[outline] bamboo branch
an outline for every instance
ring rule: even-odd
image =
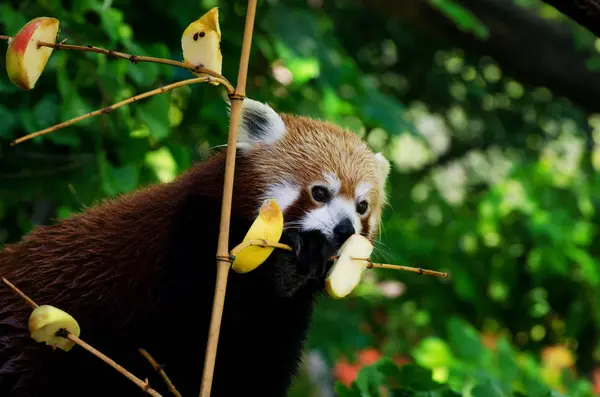
[[[162,395],[150,387],[149,383],[141,380],[111,359],[99,351],[76,336],[72,334],[65,329],[60,329],[56,334],[56,335],[67,339],[78,345],[109,365],[131,381],[139,387],[146,393],[154,397],[162,397]],[[2,277],[2,282],[11,288],[15,293],[21,297],[31,306],[36,309],[39,305],[6,279],[7,278]]]
[[[145,349],[140,348],[139,351],[146,359],[157,373],[159,373],[163,379],[168,389],[174,396],[178,397],[182,397],[179,391],[175,387],[169,378],[164,370]]]
[[[234,174],[238,128],[241,116],[242,104],[245,96],[247,75],[257,2],[256,0],[249,0],[247,10],[236,90],[230,96],[231,106],[227,148],[219,235],[216,259],[217,265],[217,272],[212,311],[201,384],[200,397],[210,397],[211,391],[223,310],[227,285],[228,275],[231,265],[228,246],[233,189]]]
[[[133,63],[137,63],[141,62],[163,64],[177,67],[189,70],[195,73],[203,73],[212,76],[214,80],[222,84],[226,89],[229,95],[233,93],[234,89],[230,82],[223,76],[215,71],[191,64],[162,58],[143,56],[139,56],[105,49],[89,45],[84,46],[78,45],[69,45],[61,43],[52,43],[39,41],[38,46],[50,47],[56,50],[66,50],[86,52],[103,54],[110,57],[125,59]],[[12,36],[0,35],[0,40],[11,40]]]
[[[155,95],[164,93],[173,89],[187,85],[211,81],[217,79],[207,76],[203,76],[177,82],[134,96],[109,106],[74,118],[45,129],[35,132],[19,138],[11,142],[11,146],[13,146],[36,137],[53,132],[86,119],[97,115],[109,113],[121,107],[136,101]],[[216,81],[223,83],[220,79]]]

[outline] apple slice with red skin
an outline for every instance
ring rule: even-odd
[[[51,17],[39,17],[31,20],[18,32],[10,42],[8,48],[6,55],[6,67],[9,78],[15,85],[25,90],[29,90],[33,89],[44,69],[50,56],[53,52],[53,48],[44,46],[38,47],[38,42],[56,43],[59,27],[59,20]]]

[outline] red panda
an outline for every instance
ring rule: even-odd
[[[216,250],[220,217],[225,158],[223,150],[173,180],[105,201],[65,220],[34,229],[17,244],[7,245],[0,254],[0,274],[18,286],[40,304],[51,304],[68,312],[80,322],[82,338],[142,379],[149,377],[151,385],[165,396],[169,393],[137,349],[146,348],[161,364],[179,391],[187,397],[199,394],[216,274]],[[375,242],[386,200],[385,186],[391,166],[381,153],[375,153],[356,135],[327,122],[286,114],[279,114],[266,104],[245,98],[240,124],[230,234],[230,248],[241,242],[265,198],[276,198],[286,221],[281,241],[292,246],[294,251],[275,250],[266,262],[249,274],[230,273],[211,395],[215,397],[250,395],[285,397],[297,371],[302,348],[309,328],[315,297],[324,291],[324,279],[331,264],[328,260],[351,234],[360,233]],[[40,396],[82,397],[144,394],[134,384],[95,357],[77,347],[66,353],[32,341],[26,328],[31,309],[7,287],[0,287],[0,396],[31,397]]]

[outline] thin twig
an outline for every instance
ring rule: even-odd
[[[155,95],[164,93],[173,89],[187,85],[211,81],[213,77],[203,76],[177,82],[134,96],[112,105],[103,108],[74,118],[45,129],[35,132],[19,138],[11,142],[11,146],[13,146],[36,137],[53,132],[86,119],[102,114],[107,114],[121,107],[136,101]]]
[[[112,367],[134,383],[146,393],[154,397],[161,397],[163,396],[150,387],[149,383],[141,380],[111,359],[99,351],[76,336],[72,334],[65,329],[61,329],[57,332],[57,336],[65,338],[80,346]],[[31,307],[36,308],[40,306],[4,277],[1,278],[2,282],[9,286],[13,291],[27,302]]]
[[[248,3],[236,89],[234,93],[229,95],[231,106],[227,148],[220,225],[217,252],[217,271],[210,325],[203,369],[200,397],[210,397],[214,372],[221,323],[227,285],[228,276],[231,265],[228,246],[234,175],[238,129],[241,116],[242,105],[246,92],[246,83],[255,17],[257,0],[248,0]]]
[[[382,269],[401,270],[409,272],[445,278],[448,278],[448,273],[435,271],[435,270],[424,269],[417,267],[397,265],[392,265],[385,263],[377,263],[371,262],[371,259],[367,258],[353,258],[351,259],[368,262],[367,269]],[[274,241],[260,240],[251,240],[237,245],[229,253],[232,260],[236,257],[239,252],[245,248],[254,246],[261,247],[270,247],[282,249],[289,251],[293,251],[292,247],[286,244],[273,242]],[[336,255],[330,258],[331,260],[335,260],[340,257]]]
[[[19,289],[6,279],[6,278],[2,277],[2,282],[6,284],[8,286],[18,295],[25,300],[28,304],[34,308],[34,309],[38,307],[39,305]]]
[[[372,268],[388,269],[397,270],[407,271],[420,274],[429,275],[445,278],[449,277],[447,272],[441,272],[425,269],[412,267],[399,265],[385,264],[374,263],[367,259],[357,258],[351,258],[354,260],[364,260],[368,262],[367,268],[371,269]]]
[[[448,278],[448,273],[413,267],[407,266],[388,264],[373,263],[369,258],[363,258],[351,257],[352,260],[364,261],[368,263],[367,268],[370,269],[376,268],[385,269],[398,270],[403,271],[407,271],[420,274],[429,275],[445,278]],[[331,257],[330,260],[335,260],[340,257],[337,255]]]
[[[111,359],[93,347],[74,335],[65,330],[61,330],[59,335],[73,342],[89,352],[103,361],[123,375],[139,387],[146,393],[154,397],[162,397],[162,395],[152,388],[147,381],[143,381],[131,373]]]
[[[146,359],[157,373],[159,373],[167,386],[168,390],[176,397],[182,397],[179,391],[175,387],[169,378],[164,370],[145,349],[140,348],[139,351]]]
[[[233,93],[234,89],[230,82],[223,76],[215,71],[191,64],[162,58],[144,56],[140,56],[109,50],[89,45],[84,46],[78,45],[69,45],[61,43],[52,43],[39,41],[38,46],[50,47],[56,50],[68,50],[95,53],[106,55],[110,57],[125,59],[133,63],[143,62],[169,65],[189,70],[196,73],[203,73],[212,76],[214,80],[224,85],[229,95]],[[0,40],[10,40],[11,36],[0,35]]]
[[[372,269],[374,268],[407,271],[415,273],[440,277],[444,278],[448,278],[448,273],[435,271],[426,269],[399,265],[374,263],[368,258],[359,258],[353,257],[350,259],[368,262],[367,268]],[[270,247],[287,250],[288,251],[294,251],[291,247],[285,244],[281,243],[263,240],[251,240],[245,243],[241,243],[230,251],[230,255],[233,260],[240,251],[250,246]],[[332,256],[329,260],[335,260],[339,258],[339,256]]]
[[[253,246],[259,246],[263,248],[270,247],[282,249],[289,251],[294,251],[291,247],[285,244],[276,242],[272,242],[265,240],[250,240],[239,244],[230,251],[230,255],[233,259],[241,251],[246,248]]]

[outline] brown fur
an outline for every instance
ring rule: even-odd
[[[203,164],[199,164],[172,182],[153,186],[103,202],[65,220],[35,229],[16,244],[7,245],[0,254],[0,275],[10,280],[40,304],[52,304],[72,314],[82,326],[82,337],[141,377],[148,374],[148,367],[137,355],[136,348],[143,347],[166,358],[181,389],[197,394],[213,289],[215,255],[224,171],[224,153],[219,153]],[[217,361],[214,395],[236,395],[246,385],[256,392],[263,390],[263,396],[280,396],[290,381],[310,317],[310,294],[282,300],[273,296],[261,285],[270,268],[266,264],[246,276],[232,275],[222,333],[228,342],[220,342],[221,361]],[[322,178],[323,171],[334,170],[342,182],[343,194],[352,197],[357,183],[370,182],[376,187],[384,185],[377,175],[377,165],[370,150],[358,137],[330,124],[282,114],[289,132],[273,146],[259,146],[237,157],[230,246],[239,243],[259,208],[261,195],[269,183],[279,180],[293,180],[305,188],[309,183]],[[78,395],[78,387],[89,388],[88,397],[116,389],[134,392],[135,386],[77,347],[70,352],[52,351],[45,345],[34,342],[28,335],[27,325],[30,308],[6,287],[0,286],[0,395],[37,396],[36,392],[61,391],[65,396]],[[189,305],[197,305],[201,328],[195,330],[201,343],[186,342],[186,348],[176,347],[183,337],[179,330],[188,317]],[[305,190],[300,200],[285,213],[286,220],[300,219],[304,209],[314,206]],[[371,193],[372,210],[378,219],[384,198],[381,189],[374,188]],[[250,371],[248,360],[264,354],[273,366]],[[227,372],[246,368],[247,378],[238,384],[228,379]],[[242,345],[236,336],[241,326],[254,340]],[[362,221],[368,237],[374,239],[378,230],[368,230],[368,217]],[[172,292],[167,293],[163,286],[168,278]],[[68,368],[73,378],[69,378],[62,368]],[[266,327],[254,330],[255,322]]]

